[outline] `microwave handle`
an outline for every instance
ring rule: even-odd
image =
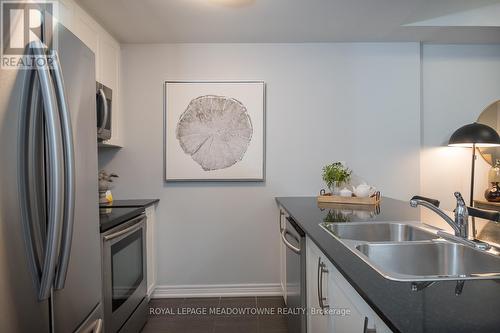
[[[99,127],[98,128],[97,132],[98,134],[102,132],[108,120],[109,114],[108,106],[106,96],[103,89],[102,88],[98,90],[98,93],[102,101],[103,105],[103,109],[104,113]]]

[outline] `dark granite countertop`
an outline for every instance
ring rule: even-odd
[[[420,221],[435,226],[444,227],[440,221],[430,221],[433,217],[420,209],[411,208],[407,202],[387,198],[383,198],[380,207],[380,211],[353,210],[347,206],[339,206],[335,208],[319,208],[315,197],[280,197],[275,200],[297,223],[325,254],[365,300],[394,332],[489,332],[500,332],[500,282],[491,280],[466,281],[462,293],[456,297],[455,293],[456,281],[444,281],[438,282],[418,292],[411,291],[411,283],[392,281],[385,279],[319,226],[322,221],[336,222],[385,221]],[[500,226],[486,221],[480,225],[489,235],[498,234]]]
[[[115,200],[111,203],[105,204],[100,204],[100,207],[146,207],[155,204],[159,202],[159,199],[129,199],[125,200]]]
[[[142,205],[137,207],[100,207],[100,233],[104,232],[129,220],[143,213],[145,208]]]

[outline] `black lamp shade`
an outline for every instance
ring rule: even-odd
[[[474,145],[477,147],[485,147],[500,146],[500,137],[496,130],[486,125],[474,122],[474,123],[469,124],[461,127],[454,132],[450,138],[448,145],[451,146],[471,147]]]

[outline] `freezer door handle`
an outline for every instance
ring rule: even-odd
[[[46,184],[47,188],[47,232],[43,262],[39,287],[38,300],[46,300],[50,295],[54,280],[57,263],[59,244],[63,214],[62,204],[64,195],[64,179],[63,170],[64,168],[61,125],[57,108],[57,102],[49,69],[49,61],[45,53],[46,47],[42,42],[34,41],[29,44],[30,51],[36,60],[36,71],[39,81],[45,119],[47,160]]]
[[[66,96],[62,71],[57,52],[53,49],[50,54],[52,61],[54,81],[62,133],[63,152],[64,160],[64,197],[63,218],[60,255],[55,283],[55,290],[64,289],[71,251],[74,221],[75,197],[75,166],[73,136],[71,119]]]

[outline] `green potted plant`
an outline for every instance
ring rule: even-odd
[[[324,166],[322,170],[322,176],[323,180],[327,186],[330,190],[333,195],[338,195],[343,186],[346,186],[351,179],[352,171],[340,162],[337,162]]]

